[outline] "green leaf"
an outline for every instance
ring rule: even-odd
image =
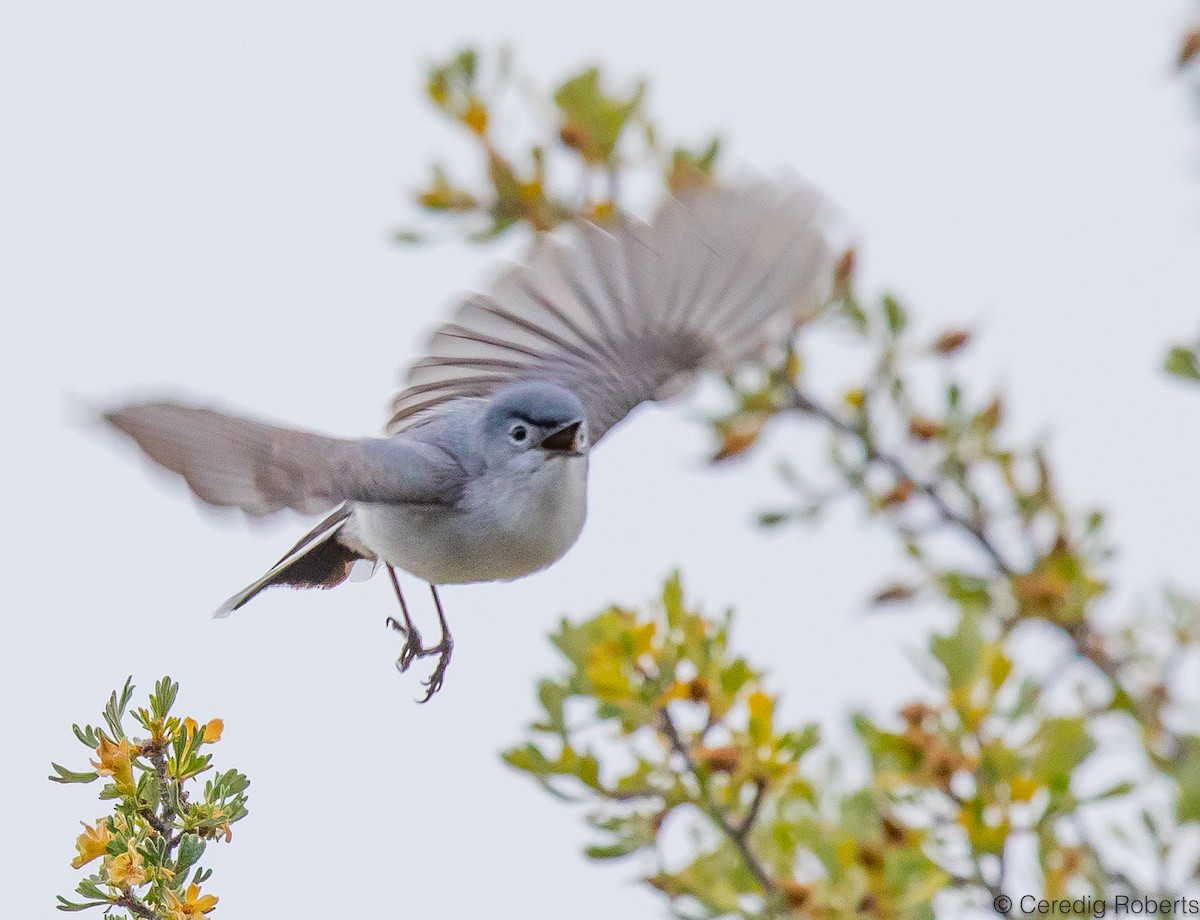
[[[991,606],[991,596],[989,584],[986,580],[970,574],[956,571],[948,571],[939,575],[938,584],[947,598],[962,607],[982,610]]]
[[[933,657],[943,665],[947,675],[949,689],[954,690],[967,685],[979,671],[985,647],[985,642],[980,627],[980,614],[973,608],[965,608],[954,633],[944,636],[935,634],[930,641],[930,651]]]
[[[678,627],[686,615],[683,605],[683,593],[681,575],[676,571],[667,579],[662,592],[662,604],[668,626],[673,629]]]
[[[461,50],[456,56],[453,63],[454,67],[464,76],[467,81],[473,81],[477,75],[478,52],[474,49],[469,47]]]
[[[131,675],[126,681],[119,697],[116,691],[112,693],[103,713],[104,719],[110,730],[114,740],[120,742],[125,736],[121,722],[126,708],[132,696],[134,688]]]
[[[816,746],[820,739],[820,733],[819,726],[814,723],[806,726],[798,732],[794,731],[786,731],[779,736],[777,746],[779,752],[797,760]]]
[[[173,682],[169,676],[165,676],[157,682],[151,700],[151,706],[153,714],[156,719],[165,719],[169,714],[178,694],[179,686],[178,682]]]
[[[77,887],[77,892],[89,898],[103,901],[109,897],[108,893],[102,890],[94,881],[99,876],[93,876],[82,880]]]
[[[714,173],[722,145],[720,137],[713,137],[706,147],[697,152],[683,147],[675,147],[665,174],[669,188],[676,194],[706,183]],[[650,136],[649,145],[655,147],[654,139]]]
[[[850,295],[846,295],[840,303],[840,314],[849,321],[854,330],[861,334],[866,334],[868,330],[868,321],[866,313],[857,299]]]
[[[138,778],[137,791],[138,799],[147,806],[153,808],[158,804],[161,787],[156,772],[152,770],[147,770]]]
[[[184,877],[191,867],[198,862],[205,850],[206,844],[195,834],[184,834],[180,839],[176,858],[175,871],[178,877]]]
[[[565,735],[566,729],[564,718],[564,710],[566,702],[570,697],[571,693],[568,687],[556,681],[548,679],[543,679],[538,682],[537,696],[545,714],[545,719],[533,725],[534,730],[550,732],[561,735]]]
[[[550,771],[550,763],[541,750],[530,742],[521,747],[511,749],[502,753],[502,759],[512,767],[539,777],[547,775]]]
[[[592,67],[565,81],[554,94],[554,101],[558,105],[565,124],[571,133],[563,138],[590,165],[613,165],[614,154],[620,135],[632,115],[640,105],[645,89],[644,84],[639,84],[629,96],[624,99],[606,94],[602,88],[599,68]]]
[[[589,858],[597,860],[610,860],[624,857],[641,850],[643,845],[639,842],[632,840],[623,840],[616,843],[607,845],[588,845],[584,851]]]
[[[906,312],[899,302],[892,295],[884,295],[882,302],[884,317],[887,329],[893,336],[898,336],[905,330],[908,321]]]
[[[1088,801],[1095,802],[1106,800],[1123,796],[1128,794],[1135,790],[1137,786],[1133,781],[1125,781],[1116,784],[1101,792],[1093,796],[1089,797]]]
[[[52,762],[52,767],[58,775],[47,777],[50,781],[64,784],[73,783],[89,783],[97,779],[99,774],[94,771],[84,772],[73,772],[57,764]]]
[[[733,696],[752,679],[756,676],[755,672],[751,669],[744,658],[737,657],[720,671],[720,685],[723,692],[729,696]]]
[[[72,728],[73,732],[78,740],[87,747],[94,749],[99,746],[99,737],[95,728],[91,726],[87,726],[81,729],[79,725],[73,723]]]
[[[1177,378],[1193,382],[1200,382],[1200,354],[1195,350],[1178,346],[1170,349],[1164,361],[1164,369],[1167,374]]]
[[[758,513],[757,522],[760,527],[769,528],[778,526],[788,522],[791,517],[789,513],[781,511],[769,511]]]
[[[1072,775],[1076,768],[1095,750],[1095,743],[1088,733],[1086,720],[1082,716],[1048,719],[1040,728],[1037,739],[1040,745],[1034,764],[1035,776],[1042,780],[1052,794],[1064,796],[1068,793]]]
[[[1187,735],[1180,739],[1180,746],[1177,757],[1173,759],[1169,772],[1179,788],[1176,803],[1176,809],[1178,820],[1183,823],[1200,821],[1200,735]]]

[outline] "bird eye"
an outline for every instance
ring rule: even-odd
[[[525,425],[518,423],[512,426],[509,433],[510,439],[515,443],[520,443],[525,441],[528,436],[528,431]]]

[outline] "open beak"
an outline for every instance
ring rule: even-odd
[[[582,446],[580,432],[582,421],[577,420],[560,427],[546,436],[538,445],[542,450],[552,453],[571,456],[578,456],[582,454]]]

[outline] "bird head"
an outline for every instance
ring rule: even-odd
[[[483,416],[483,436],[488,462],[508,463],[513,457],[531,457],[539,461],[582,456],[587,452],[588,438],[585,408],[581,400],[571,392],[556,384],[541,382],[527,382],[509,385],[498,391],[492,398]]]

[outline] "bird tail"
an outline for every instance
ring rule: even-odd
[[[347,504],[340,507],[307,534],[264,575],[230,598],[214,613],[215,617],[225,617],[241,607],[267,588],[281,585],[296,588],[330,588],[341,584],[348,578],[355,563],[371,557],[362,549],[352,545],[343,532],[352,511]]]

